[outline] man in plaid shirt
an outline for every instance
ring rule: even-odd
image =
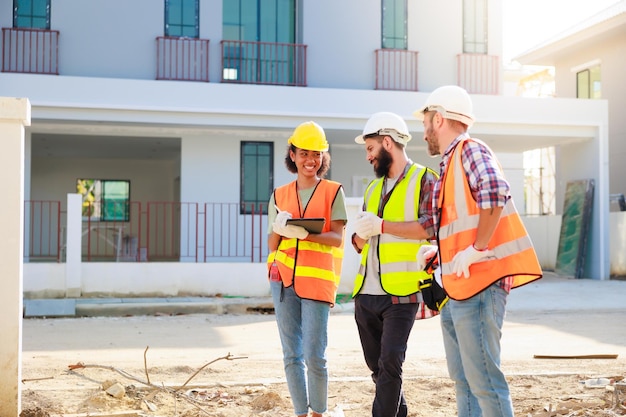
[[[424,267],[433,256],[438,256],[444,285],[451,299],[441,309],[440,316],[449,374],[455,383],[458,417],[510,417],[514,415],[509,387],[500,366],[501,347],[500,343],[507,296],[511,289],[541,277],[540,268],[528,236],[511,201],[510,188],[493,153],[486,144],[469,136],[467,132],[474,122],[471,99],[465,90],[457,86],[443,86],[432,92],[424,106],[414,113],[424,124],[424,138],[431,156],[441,155],[440,176],[433,189],[434,222],[439,246],[422,247],[418,255],[418,267]],[[519,234],[524,244],[513,248],[500,244],[502,237],[516,239]],[[504,217],[515,225],[512,231],[498,226]],[[518,264],[530,265],[527,272],[515,269]]]

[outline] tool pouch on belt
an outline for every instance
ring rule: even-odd
[[[436,279],[431,275],[430,277],[419,281],[418,286],[421,293],[424,302],[428,308],[435,311],[439,311],[448,300],[447,294],[446,294],[444,289],[440,286]]]
[[[438,261],[437,256],[434,256],[427,264],[424,269],[424,270],[432,275],[418,282],[418,288],[422,294],[422,297],[424,302],[428,308],[434,311],[439,311],[449,299],[445,291],[434,276],[441,271],[437,271],[438,267]]]

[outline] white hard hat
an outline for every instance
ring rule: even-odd
[[[419,109],[413,113],[418,120],[423,120],[425,112],[432,111],[436,111],[442,114],[443,118],[460,121],[470,127],[473,125],[475,119],[473,115],[473,107],[471,99],[466,90],[456,85],[449,85],[440,87],[434,90],[428,97],[425,104]]]
[[[391,137],[397,142],[405,146],[407,145],[407,142],[411,140],[407,125],[403,118],[394,113],[388,112],[381,112],[373,114],[368,120],[361,135],[360,135],[355,138],[355,142],[362,145],[368,137],[382,136],[387,135]]]

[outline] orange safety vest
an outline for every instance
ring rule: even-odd
[[[542,271],[530,238],[511,199],[506,203],[495,231],[487,247],[494,252],[494,257],[470,265],[470,278],[458,277],[452,271],[452,260],[457,253],[474,244],[476,236],[480,210],[473,197],[461,162],[462,146],[466,141],[471,140],[482,144],[489,150],[488,146],[475,139],[466,138],[457,144],[450,158],[450,162],[442,178],[442,187],[437,203],[440,215],[440,225],[437,236],[440,256],[443,287],[452,300],[466,300],[479,293],[501,279],[509,276],[513,277],[512,288],[519,287],[542,277]]]
[[[304,240],[282,238],[277,250],[268,255],[267,263],[269,269],[274,261],[277,264],[284,287],[288,287],[293,285],[295,293],[301,298],[315,300],[334,304],[341,275],[344,248],[343,239],[340,247],[336,247]],[[294,218],[309,218],[322,217],[326,219],[322,233],[331,231],[332,207],[342,185],[336,182],[327,180],[321,180],[316,187],[307,205],[302,209],[295,181],[280,187],[274,191],[274,198],[277,205],[281,210],[290,212]]]

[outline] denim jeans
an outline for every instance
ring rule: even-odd
[[[465,301],[449,300],[442,310],[440,316],[449,375],[455,383],[458,417],[514,417],[512,403],[508,384],[500,368],[501,347],[500,342],[506,304],[507,293],[495,283],[479,294]]]
[[[406,417],[408,412],[402,386],[402,367],[405,359],[408,339],[415,320],[418,307],[418,303],[402,304],[392,304],[391,296],[375,295],[358,295],[355,300],[355,318],[367,367],[372,371],[372,378],[375,384],[375,396],[372,407],[372,417]]]
[[[328,318],[330,313],[330,305],[324,302],[302,299],[296,295],[293,287],[284,288],[281,301],[282,282],[270,282],[271,290],[283,354],[283,360],[287,384],[294,409],[296,415],[306,415],[309,409],[320,414],[327,410],[328,376],[326,355]]]

